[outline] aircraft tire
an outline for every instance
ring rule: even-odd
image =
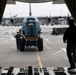
[[[44,39],[40,38],[38,40],[38,45],[39,51],[43,51],[43,40]]]
[[[25,49],[25,40],[24,39],[20,39],[20,51],[24,51]]]

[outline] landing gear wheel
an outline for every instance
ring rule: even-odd
[[[20,51],[24,51],[25,47],[25,40],[24,39],[20,39]]]
[[[43,40],[44,39],[40,38],[38,40],[38,45],[39,51],[43,51]]]

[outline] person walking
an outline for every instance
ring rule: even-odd
[[[70,70],[75,69],[75,56],[76,42],[76,26],[74,24],[74,20],[73,19],[69,19],[68,23],[69,25],[69,26],[66,30],[63,36],[63,42],[66,43],[67,43],[67,48],[66,49],[67,55],[70,65],[71,66],[67,69]]]
[[[20,37],[22,37],[20,33],[18,31],[17,34],[15,36],[16,40],[17,50],[19,50],[20,42]]]

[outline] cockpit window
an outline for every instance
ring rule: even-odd
[[[30,22],[34,22],[35,20],[35,18],[27,18],[27,21]]]

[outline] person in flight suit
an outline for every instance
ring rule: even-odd
[[[19,33],[21,32],[17,32],[17,34],[15,36],[16,40],[17,50],[19,50],[20,42],[20,37],[21,37],[23,36]]]
[[[67,48],[66,49],[67,55],[70,65],[71,66],[67,69],[70,70],[75,69],[75,56],[74,58],[75,54],[76,50],[75,52],[76,46],[76,26],[74,24],[74,20],[73,19],[69,19],[68,23],[69,25],[69,26],[66,30],[63,36],[63,42],[66,43],[67,43]]]

